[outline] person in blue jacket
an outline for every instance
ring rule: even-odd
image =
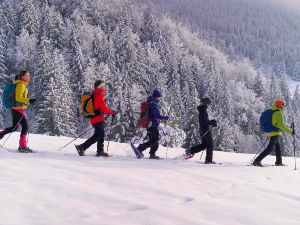
[[[142,152],[148,148],[150,148],[150,159],[159,159],[159,158],[156,154],[157,149],[158,151],[159,143],[159,132],[158,128],[161,120],[165,120],[165,121],[169,119],[169,116],[162,116],[160,113],[160,108],[158,104],[161,98],[161,94],[158,90],[154,90],[152,96],[151,95],[148,99],[149,107],[149,112],[150,122],[149,127],[147,130],[147,134],[149,138],[149,141],[139,145],[138,149],[142,156],[144,156]]]

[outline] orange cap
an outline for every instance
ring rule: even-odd
[[[285,101],[281,99],[276,99],[274,102],[275,106],[279,108],[283,108],[285,105]]]

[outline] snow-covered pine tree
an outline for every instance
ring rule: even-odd
[[[38,11],[38,5],[34,4],[37,3],[33,0],[21,0],[17,5],[18,9],[17,9],[19,16],[19,20],[18,22],[20,27],[20,31],[22,31],[24,28],[30,34],[28,35],[34,34],[38,32],[40,28],[40,11]]]

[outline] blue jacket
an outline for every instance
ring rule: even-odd
[[[162,116],[160,113],[160,107],[158,105],[158,101],[154,98],[151,95],[148,99],[150,111],[149,114],[151,122],[151,128],[158,128],[160,123],[160,120],[167,120],[170,118],[167,116]]]

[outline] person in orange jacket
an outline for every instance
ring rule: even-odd
[[[13,123],[12,127],[7,128],[2,131],[0,131],[0,139],[2,139],[6,134],[11,133],[17,130],[20,124],[22,128],[19,142],[19,146],[18,151],[24,153],[29,153],[33,151],[28,147],[27,146],[27,135],[29,127],[28,126],[28,117],[25,110],[26,110],[28,105],[32,105],[37,101],[34,99],[29,99],[28,96],[28,91],[27,87],[30,81],[30,73],[27,71],[21,71],[19,75],[16,76],[14,81],[12,82],[16,85],[15,92],[15,105],[11,108],[11,112]]]
[[[105,92],[106,86],[105,82],[101,80],[97,80],[94,84],[94,89],[92,93],[94,96],[94,102],[93,100],[95,116],[90,119],[90,122],[92,126],[93,126],[95,130],[94,135],[82,144],[80,145],[75,145],[77,151],[80,156],[84,156],[84,152],[92,145],[97,142],[97,152],[96,156],[99,157],[108,157],[108,154],[104,152],[104,138],[105,134],[104,127],[105,114],[109,114],[113,116],[114,117],[115,116],[115,112],[111,109],[107,107],[105,100]]]

